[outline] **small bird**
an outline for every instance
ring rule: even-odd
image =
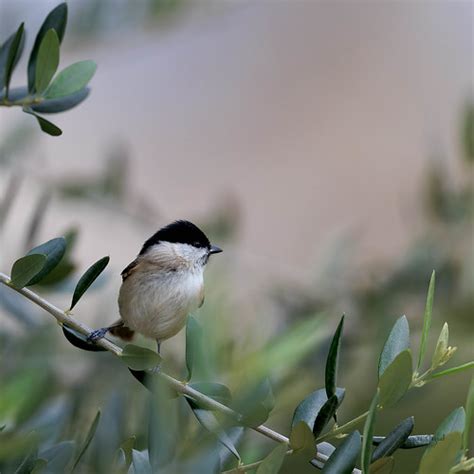
[[[95,330],[89,337],[89,341],[94,342],[105,336],[107,332],[126,340],[131,340],[135,332],[156,340],[159,353],[161,342],[174,336],[184,327],[187,316],[190,312],[202,306],[204,302],[204,291],[203,272],[211,254],[223,252],[220,248],[211,244],[206,235],[194,224],[185,220],[178,220],[160,229],[144,243],[138,256],[121,272],[122,282],[118,299],[119,310],[121,318],[111,326]]]

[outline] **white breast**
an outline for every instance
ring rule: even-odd
[[[122,284],[119,296],[119,309],[122,319],[128,327],[146,336],[162,341],[175,335],[183,328],[188,314],[199,307],[202,298],[203,282],[203,268],[177,270],[173,272],[133,272]]]

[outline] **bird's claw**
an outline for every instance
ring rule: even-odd
[[[101,328],[92,332],[91,332],[87,338],[87,342],[91,343],[95,343],[99,340],[103,338],[104,338],[108,331],[108,328]]]

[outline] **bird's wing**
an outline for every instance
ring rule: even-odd
[[[136,269],[139,262],[138,263],[138,259],[136,259],[130,263],[121,273],[122,279],[122,281],[125,281]]]

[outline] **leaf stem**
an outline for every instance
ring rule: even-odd
[[[77,331],[85,336],[89,336],[92,332],[91,328],[74,318],[66,312],[55,306],[32,291],[26,288],[17,289],[12,287],[10,278],[6,275],[0,272],[0,282],[28,299],[45,310],[55,318],[60,325],[66,324],[69,327]],[[165,373],[161,372],[158,374],[168,383],[170,387],[183,395],[191,398],[204,407],[218,411],[235,419],[238,421],[242,420],[242,415],[191,387],[186,383],[178,380]],[[289,438],[278,432],[271,429],[264,425],[250,428],[277,442],[289,444]],[[102,338],[95,343],[117,356],[121,356],[123,349],[107,339]],[[337,431],[363,419],[367,414],[367,412],[356,419],[340,427]],[[326,461],[328,457],[321,453],[317,453],[316,458],[322,462]],[[353,469],[352,474],[360,474],[359,469]]]

